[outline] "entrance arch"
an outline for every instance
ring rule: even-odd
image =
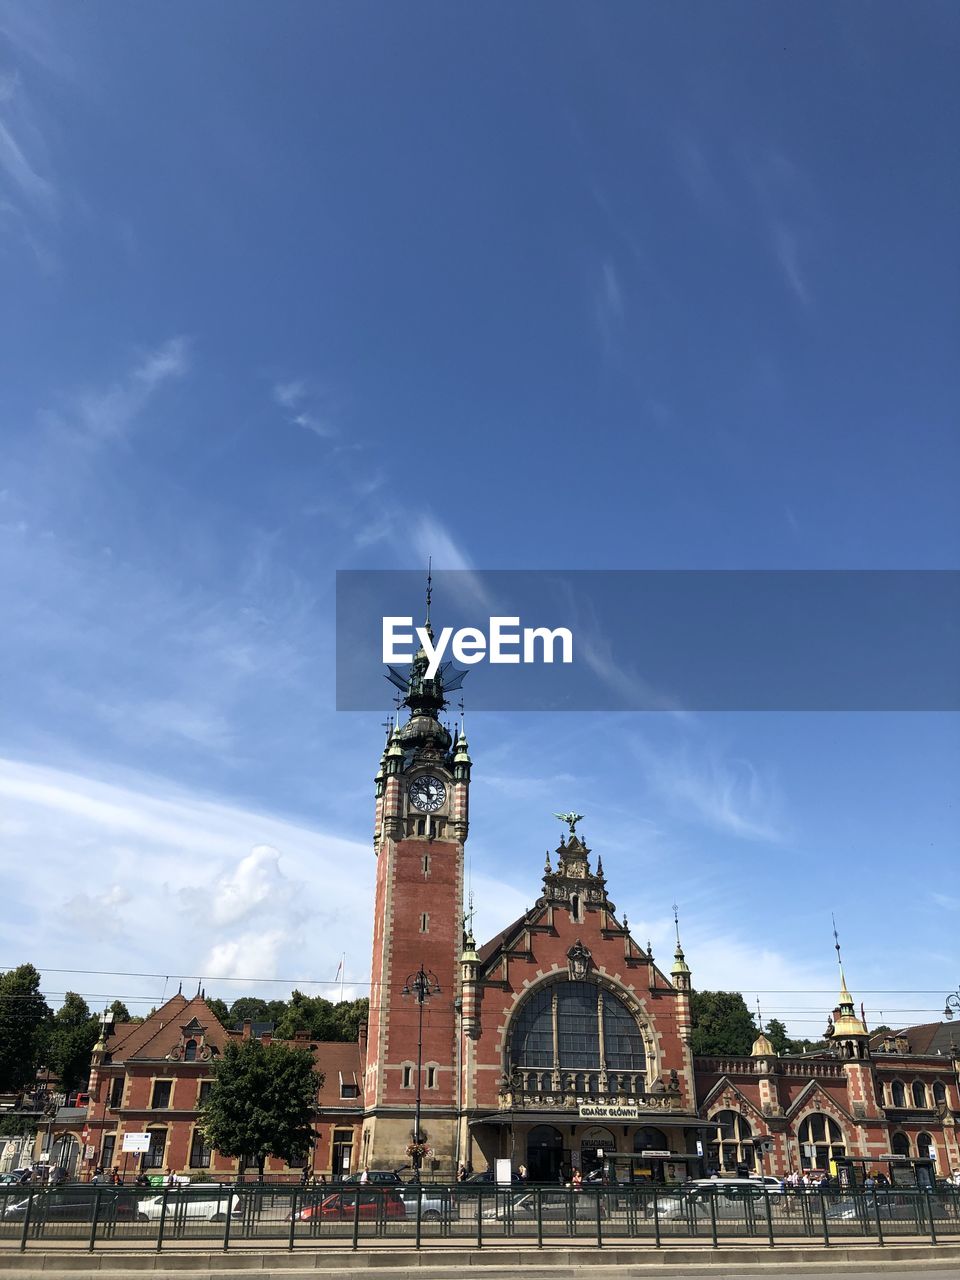
[[[530,1182],[555,1183],[559,1181],[560,1169],[563,1159],[563,1138],[559,1130],[549,1125],[537,1125],[528,1132],[527,1139],[527,1175]]]
[[[611,1131],[605,1127],[594,1126],[582,1133],[581,1142],[581,1169],[584,1177],[603,1167],[604,1161],[616,1153],[616,1141]],[[602,1156],[597,1153],[602,1152]]]

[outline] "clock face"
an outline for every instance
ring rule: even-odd
[[[424,812],[435,812],[443,803],[446,795],[444,783],[439,779],[431,775],[425,775],[417,778],[410,785],[408,794],[411,802],[416,808]]]

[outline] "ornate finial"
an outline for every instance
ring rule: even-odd
[[[550,858],[550,853],[547,849],[545,856],[545,861],[544,870],[545,874],[552,874],[552,868]]]
[[[652,942],[648,937],[647,948],[647,952],[651,960],[653,956],[652,947]]]
[[[426,591],[426,613],[425,626],[430,627],[430,614],[432,595],[432,557],[428,557],[428,569]]]
[[[675,927],[677,946],[679,950],[681,945],[679,932],[678,909],[676,902],[673,905],[673,915]]]
[[[554,813],[554,816],[561,821],[569,824],[569,834],[572,839],[575,835],[575,830],[577,823],[583,819],[584,815],[573,812],[568,813]]]
[[[597,863],[597,870],[596,872],[598,879],[604,880],[604,876],[602,862],[602,857],[598,854]]]
[[[624,914],[623,921],[623,928],[625,933],[629,933],[629,928],[628,919],[626,914]]]
[[[761,1035],[764,1034],[764,1027],[761,1006],[758,994],[756,1000],[758,1023],[759,1031]]]
[[[473,932],[472,926],[475,913],[474,904],[474,896],[473,891],[471,888],[468,894],[468,909],[463,918],[463,923],[466,934],[472,937]]]

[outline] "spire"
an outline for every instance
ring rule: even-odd
[[[840,1039],[847,1037],[866,1037],[868,1033],[863,1019],[857,1017],[852,996],[848,989],[843,968],[841,951],[835,918],[832,912],[831,917],[833,925],[834,946],[836,951],[840,980],[840,989],[837,1006],[829,1021],[826,1036]]]
[[[432,595],[432,557],[428,557],[428,570],[426,582],[426,597],[425,620],[425,626],[430,632],[432,637],[431,620],[430,616]]]
[[[686,961],[680,939],[677,903],[673,903],[673,910],[676,938],[676,947],[674,961],[671,971],[671,976],[675,979],[683,979],[688,984],[691,971]],[[675,980],[674,985],[679,985]]]

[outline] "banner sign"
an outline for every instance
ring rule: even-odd
[[[144,1153],[148,1152],[150,1148],[151,1136],[149,1132],[129,1132],[122,1135],[121,1151],[129,1153]]]
[[[639,1107],[635,1105],[619,1105],[585,1104],[579,1106],[578,1112],[580,1119],[634,1120],[639,1119]]]

